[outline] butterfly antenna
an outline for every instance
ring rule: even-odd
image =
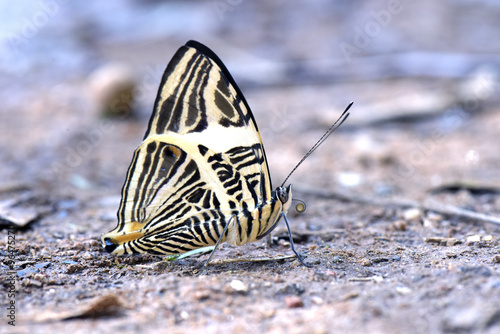
[[[324,134],[313,146],[303,157],[292,170],[288,175],[283,182],[281,186],[284,186],[286,182],[299,166],[318,148],[336,129],[340,127],[350,114],[348,111],[354,103],[352,101],[346,108],[340,117],[336,121]]]

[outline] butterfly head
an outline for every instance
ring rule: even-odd
[[[292,187],[291,183],[288,187],[282,186],[278,187],[276,190],[276,195],[277,199],[281,202],[282,206],[282,211],[286,213],[287,213],[292,201]]]

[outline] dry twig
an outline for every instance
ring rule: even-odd
[[[232,263],[247,262],[262,262],[275,261],[284,260],[292,258],[296,258],[296,256],[294,255],[287,255],[285,256],[270,257],[248,258],[237,258],[217,259],[212,261],[207,265],[219,265]]]
[[[354,202],[378,206],[388,207],[411,208],[419,208],[426,211],[430,211],[450,216],[454,216],[472,219],[478,221],[486,222],[500,225],[500,218],[493,216],[460,208],[452,205],[443,204],[433,200],[426,200],[422,202],[409,199],[381,199],[374,197],[352,194],[345,191],[339,192],[328,190],[300,186],[293,189],[296,191],[304,194],[333,199],[337,199],[343,201]]]

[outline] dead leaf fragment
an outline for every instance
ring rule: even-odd
[[[71,307],[71,310],[63,311],[64,312],[48,311],[35,315],[33,320],[37,322],[46,322],[79,319],[94,319],[102,317],[115,315],[119,313],[123,306],[116,295],[112,294],[108,294],[94,299],[90,302],[75,307]]]
[[[65,318],[65,320],[80,318],[97,318],[105,316],[109,316],[117,314],[121,310],[122,306],[117,296],[113,294],[109,294],[96,299],[88,306],[83,308],[75,315]]]

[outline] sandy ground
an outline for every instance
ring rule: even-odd
[[[40,217],[16,234],[12,267],[16,285],[17,326],[6,332],[19,333],[79,332],[119,330],[123,332],[168,328],[173,333],[201,327],[210,332],[380,332],[391,333],[414,332],[478,332],[494,333],[500,329],[499,227],[494,224],[441,210],[440,205],[449,205],[494,216],[500,212],[500,202],[494,181],[498,179],[499,159],[494,144],[500,123],[498,111],[486,110],[466,120],[463,125],[443,135],[435,147],[429,146],[422,161],[413,161],[414,175],[407,171],[411,158],[412,143],[425,143],[419,122],[410,125],[356,126],[355,118],[318,150],[294,177],[295,196],[308,203],[305,214],[289,213],[296,244],[313,268],[305,268],[294,258],[263,262],[219,263],[226,259],[278,257],[291,254],[284,227],[280,225],[273,235],[273,246],[258,242],[240,247],[223,246],[216,254],[216,260],[204,276],[193,276],[207,256],[170,262],[154,256],[112,257],[101,249],[97,237],[114,226],[120,180],[132,151],[123,154],[119,146],[128,148],[142,136],[145,121],[117,121],[113,131],[106,134],[106,142],[93,148],[93,168],[81,166],[68,183],[42,180],[35,186],[18,181],[3,184],[2,204],[15,199],[18,212],[34,212]],[[276,174],[291,168],[295,159],[320,134],[316,129],[295,130],[303,134],[299,140],[290,126],[279,140],[267,144],[271,168],[279,164]],[[481,161],[469,164],[454,157],[468,152],[471,146]],[[111,169],[117,169],[111,181],[99,178]],[[7,258],[7,239],[2,239],[2,253]],[[378,149],[364,150],[365,145],[375,145]],[[438,187],[432,184],[438,176],[441,180]],[[284,150],[292,152],[286,156],[279,153]],[[3,278],[8,267],[4,261]],[[436,210],[424,209],[432,204]]]

